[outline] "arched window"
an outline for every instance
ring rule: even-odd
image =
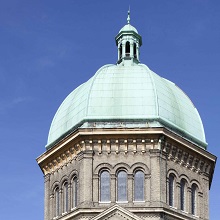
[[[119,57],[121,60],[122,56],[122,44],[120,44],[119,53]]]
[[[55,189],[55,217],[58,216],[59,216],[60,212],[60,202],[59,193],[59,189],[57,186]]]
[[[185,195],[186,197],[185,192],[185,187],[186,183],[184,179],[181,179],[180,186],[180,206],[181,210],[183,210],[184,212],[185,208]]]
[[[127,41],[125,47],[125,49],[126,57],[130,57],[130,43],[131,42]]]
[[[77,186],[77,177],[75,177],[77,176],[73,177],[72,184],[72,208],[76,207],[77,205],[77,189],[78,191]]]
[[[141,171],[137,171],[136,173],[135,171],[134,180],[134,201],[144,201],[144,173]]]
[[[118,201],[127,201],[127,173],[124,171],[119,171],[117,177],[117,197]]]
[[[196,211],[197,207],[196,208],[197,198],[197,193],[196,195],[197,189],[197,185],[196,184],[192,184],[191,193],[191,211],[193,215],[196,215]]]
[[[66,181],[63,186],[63,213],[68,212],[68,184]]]
[[[137,58],[137,47],[135,42],[134,45],[133,49],[134,51],[133,50],[134,58]]]
[[[169,204],[170,206],[174,206],[174,175],[172,174],[170,174],[169,179]]]
[[[102,171],[100,177],[100,201],[105,202],[110,201],[110,175],[108,171]]]

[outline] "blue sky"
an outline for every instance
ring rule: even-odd
[[[128,6],[131,5],[131,24],[137,28],[143,39],[140,60],[159,75],[172,81],[187,93],[199,111],[204,124],[209,151],[217,156],[220,155],[219,137],[220,113],[220,42],[220,0],[214,0],[132,0],[113,0],[109,1],[99,0],[64,0],[0,0],[0,125],[0,158],[1,168],[0,195],[1,219],[14,220],[30,219],[35,220],[43,219],[43,207],[44,185],[43,174],[34,159],[44,152],[51,121],[57,109],[66,96],[76,87],[90,78],[102,65],[117,62],[117,50],[114,39],[121,27],[126,24]],[[217,163],[210,193],[210,220],[217,220],[220,215],[220,195],[219,191],[220,171],[219,163]]]

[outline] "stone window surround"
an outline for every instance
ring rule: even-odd
[[[108,171],[110,175],[110,189],[112,181],[115,181],[115,187],[114,191],[111,191],[110,194],[115,194],[116,196],[116,203],[128,203],[128,199],[125,201],[118,201],[117,192],[117,176],[120,171],[125,171],[127,174],[127,189],[128,191],[129,184],[129,182],[131,182],[132,192],[132,199],[133,203],[144,203],[145,201],[145,191],[146,183],[147,181],[145,180],[150,178],[150,175],[148,167],[144,164],[140,163],[136,164],[133,164],[132,169],[130,168],[125,164],[117,164],[117,169],[113,169],[110,165],[106,163],[107,164],[103,164],[103,166],[99,167],[98,175],[99,183],[99,203],[102,204],[108,204],[112,202],[111,200],[109,201],[101,201],[101,197],[100,193],[101,189],[100,190],[101,185],[100,181],[101,173],[104,171]],[[145,186],[143,190],[144,194],[144,200],[136,201],[135,200],[134,195],[135,191],[134,193],[135,187],[134,189],[135,174],[139,171],[140,171],[144,173],[144,186]],[[128,194],[130,192],[126,193]]]
[[[79,182],[78,173],[76,172],[73,173],[70,178],[68,178],[64,177],[64,178],[60,183],[56,182],[53,184],[52,189],[52,193],[50,197],[52,199],[53,213],[53,219],[59,218],[58,217],[66,214],[72,210],[76,208],[78,201],[78,180]],[[64,194],[65,192],[65,188],[64,190],[65,184],[67,184],[68,194],[67,192],[68,198],[68,205],[67,203],[68,210],[65,210],[65,206],[64,208],[65,203],[64,199],[66,199]],[[77,191],[73,192],[73,183],[76,179],[76,187]],[[76,198],[76,205],[73,204],[73,196],[77,197]],[[60,196],[58,198],[58,206],[57,203],[57,195]],[[58,191],[58,195],[57,193],[57,189]],[[74,192],[74,196],[73,194]]]
[[[170,207],[181,211],[187,213],[191,214],[194,216],[199,217],[199,213],[200,207],[199,208],[200,202],[203,198],[203,194],[201,190],[201,187],[198,181],[194,180],[191,181],[186,177],[182,175],[178,176],[178,174],[173,170],[172,170],[168,172],[167,179],[167,183],[168,187],[167,194],[168,202],[167,202],[169,205],[169,178],[171,174],[174,178],[174,183],[173,190],[174,197],[173,206],[170,206]],[[181,210],[181,200],[180,196],[181,190],[181,180],[184,180],[185,182],[185,199],[184,210]],[[196,186],[195,195],[195,199],[194,204],[195,202],[195,209],[193,214],[192,203],[193,203],[192,198],[192,191],[193,185]]]

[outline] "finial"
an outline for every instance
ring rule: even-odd
[[[129,7],[127,20],[127,23],[130,24],[130,5]]]

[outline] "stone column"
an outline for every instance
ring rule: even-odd
[[[61,187],[59,190],[59,216],[61,216],[63,212],[63,191]]]
[[[176,187],[174,189],[174,207],[175,207],[180,210],[181,209],[180,198],[180,189],[181,187],[179,182],[176,182]]]
[[[133,201],[133,175],[132,174],[128,174],[127,177],[128,178],[127,181],[128,181],[127,184],[128,184],[127,186],[127,190],[128,196],[127,194],[128,203],[130,203],[130,205]]]
[[[110,174],[111,180],[111,202],[114,203],[116,202],[116,196],[117,190],[116,187],[117,189],[116,184],[116,178],[115,174]]]
[[[71,191],[72,186],[71,183],[68,183],[68,212],[72,211],[71,210],[72,202],[71,200],[72,196],[71,197],[72,193],[72,189]]]
[[[192,214],[192,191],[190,186],[188,189],[188,213]]]
[[[125,58],[125,46],[126,42],[124,41],[122,41],[122,58]]]
[[[185,211],[188,213],[190,213],[190,204],[191,200],[189,199],[191,199],[190,194],[191,196],[191,190],[189,186],[187,186],[186,189],[185,204]]]
[[[130,57],[133,58],[134,58],[134,45],[133,41],[131,42],[130,43]]]
[[[139,52],[140,54],[139,49],[139,44],[137,42],[136,47],[137,60],[139,61]]]
[[[120,60],[120,42],[118,45],[118,60]]]

